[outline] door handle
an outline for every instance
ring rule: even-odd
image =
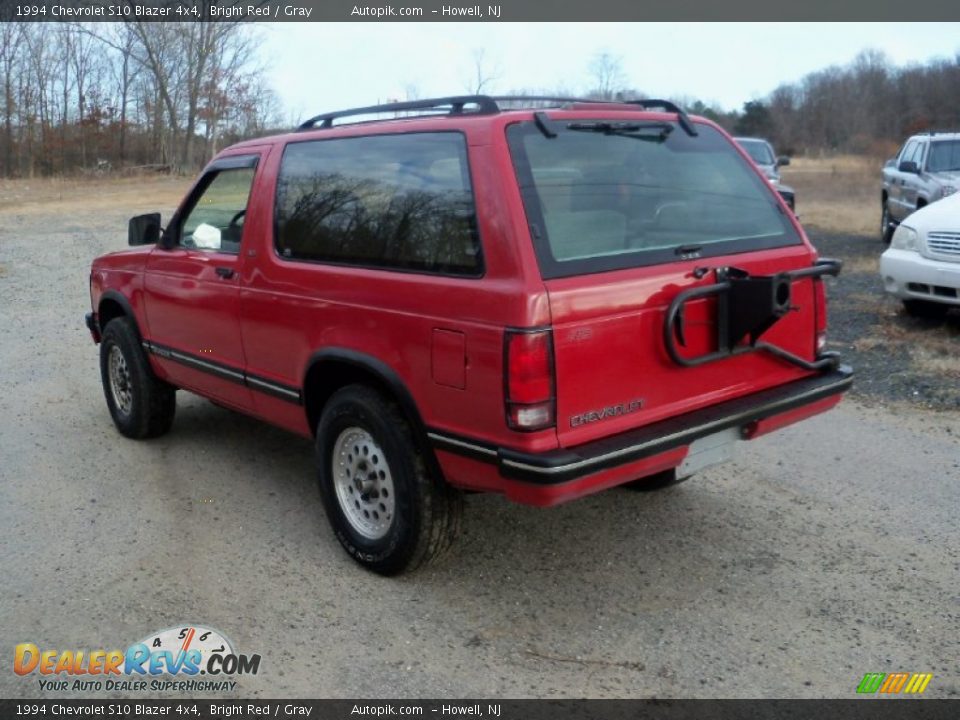
[[[235,273],[233,269],[228,267],[216,267],[215,271],[218,276],[225,279],[229,279],[233,277]]]

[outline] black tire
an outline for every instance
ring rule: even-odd
[[[890,219],[889,211],[886,202],[884,202],[882,207],[881,226],[881,238],[883,243],[889,245],[891,241],[895,229]]]
[[[175,415],[176,403],[176,389],[155,376],[140,343],[139,335],[132,320],[123,316],[109,322],[103,332],[100,353],[101,376],[106,402],[112,418],[119,432],[128,438],[141,439],[160,436],[169,431]],[[111,379],[111,357],[117,374]]]
[[[914,317],[938,320],[943,319],[951,307],[944,303],[940,303],[916,299],[906,299],[902,301],[904,309],[907,314]]]
[[[388,576],[414,569],[439,556],[449,548],[459,533],[463,509],[463,494],[431,473],[407,421],[397,404],[365,385],[349,385],[335,392],[325,405],[318,425],[316,445],[320,491],[328,519],[339,542],[356,562],[375,572]]]
[[[624,488],[632,491],[643,492],[655,491],[677,485],[691,479],[692,475],[678,477],[675,469],[671,469],[630,482],[623,485]]]

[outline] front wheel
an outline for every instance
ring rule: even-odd
[[[335,392],[325,406],[318,426],[316,443],[320,490],[327,516],[338,540],[355,561],[377,573],[390,575],[413,569],[438,556],[448,549],[458,534],[462,512],[462,494],[431,473],[407,421],[396,404],[365,385],[350,385]]]
[[[141,439],[164,435],[170,428],[174,418],[176,406],[176,389],[154,375],[147,358],[140,344],[140,339],[132,321],[124,316],[110,321],[104,330],[100,347],[101,376],[106,402],[112,418],[119,432],[128,438]]]
[[[886,202],[884,202],[882,207],[881,226],[881,239],[884,244],[890,244],[894,230]]]

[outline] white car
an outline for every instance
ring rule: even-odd
[[[898,226],[893,235],[890,247],[881,255],[880,270],[886,292],[901,299],[907,312],[914,315],[936,317],[944,315],[951,307],[960,307],[960,192],[921,208],[911,214]]]

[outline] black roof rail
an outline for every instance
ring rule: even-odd
[[[672,101],[656,99],[630,100],[605,100],[543,95],[498,96],[476,95],[465,95],[390,103],[349,109],[321,114],[309,119],[298,126],[299,131],[309,130],[318,126],[324,129],[332,128],[334,120],[354,116],[421,110],[434,111],[439,114],[459,115],[466,114],[487,115],[496,114],[502,111],[500,103],[512,103],[517,102],[567,104],[575,103],[633,105],[646,109],[662,108],[668,112],[677,113],[679,123],[687,134],[693,136],[697,135],[697,131],[684,111]],[[466,110],[467,106],[476,106],[476,109]]]
[[[581,98],[557,96],[541,95],[517,95],[515,96],[494,96],[490,98],[498,103],[507,102],[548,102],[558,104],[608,102],[606,101],[600,101]]]
[[[499,112],[499,107],[493,99],[484,95],[467,95],[390,103],[344,110],[318,115],[300,124],[297,130],[310,130],[319,123],[321,128],[331,128],[335,119],[353,116],[416,110],[430,110],[443,111],[452,115],[463,114],[467,105],[476,105],[477,109],[469,112],[473,114],[495,114]]]

